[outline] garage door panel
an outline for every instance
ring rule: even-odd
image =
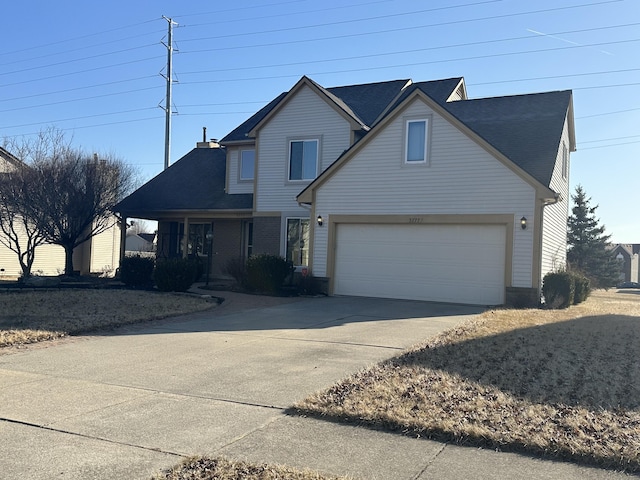
[[[334,272],[334,294],[369,296],[480,304],[503,304],[504,290],[505,250],[506,231],[504,226],[452,225],[396,225],[342,224],[337,226],[336,245],[336,262]]]

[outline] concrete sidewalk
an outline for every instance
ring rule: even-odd
[[[192,455],[219,455],[256,462],[282,463],[366,479],[444,479],[481,478],[574,479],[627,478],[621,474],[564,463],[538,460],[525,456],[455,446],[308,418],[287,416],[283,411],[296,401],[368,365],[398,353],[410,345],[453,326],[479,312],[477,308],[406,301],[351,298],[276,299],[213,292],[228,299],[222,306],[210,311],[139,326],[133,326],[102,337],[88,337],[46,348],[37,348],[0,356],[0,477],[4,479],[149,479],[151,475]]]

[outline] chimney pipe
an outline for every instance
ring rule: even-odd
[[[207,141],[206,137],[206,133],[207,127],[203,127],[203,133],[202,142],[206,142]]]

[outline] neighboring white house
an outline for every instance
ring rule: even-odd
[[[260,252],[280,254],[298,266],[305,266],[325,282],[328,294],[370,296],[490,305],[523,301],[538,302],[543,275],[565,265],[568,206],[569,154],[576,149],[571,91],[562,91],[468,100],[463,78],[416,83],[406,80],[326,88],[305,77],[223,138],[219,143],[200,146],[126,199],[117,207],[126,216],[159,220],[158,252],[183,255],[205,253],[205,231],[214,231],[212,253],[244,257]],[[221,266],[223,260],[215,255],[211,265]]]
[[[144,253],[155,252],[156,248],[155,244],[156,234],[154,233],[128,233],[125,242],[125,251],[127,254]]]
[[[103,232],[77,247],[74,251],[74,268],[82,274],[114,274],[119,265],[120,233],[120,228],[114,216],[114,226]],[[64,272],[65,256],[63,247],[55,245],[42,245],[36,248],[35,260],[32,269],[32,273],[44,275],[57,275]],[[0,277],[15,278],[21,275],[21,268],[16,254],[5,246],[0,244]],[[19,160],[0,146],[0,173],[9,171]]]

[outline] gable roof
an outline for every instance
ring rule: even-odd
[[[245,142],[251,140],[250,132],[278,108],[303,84],[310,85],[322,94],[348,117],[355,121],[363,130],[367,131],[390,109],[399,103],[416,88],[419,88],[440,103],[444,103],[463,81],[462,77],[423,82],[413,84],[410,79],[405,79],[325,88],[304,75],[288,92],[283,92],[219,141],[222,145]]]
[[[565,121],[571,107],[572,95],[571,91],[557,91],[543,93],[487,98],[443,103],[444,108],[496,149],[542,184],[548,187],[551,181]],[[573,149],[570,144],[567,148]]]
[[[153,243],[155,239],[156,235],[155,233],[140,233],[136,235],[138,236],[149,243]]]
[[[409,80],[395,80],[391,81],[356,85],[342,86],[328,88],[325,90],[335,97],[358,117],[364,125],[371,127],[376,120],[411,81]]]
[[[374,127],[375,132],[384,126],[385,122],[396,116],[414,99],[419,97],[446,118],[467,133],[532,185],[540,187],[541,194],[546,198],[558,195],[550,189],[550,183],[556,161],[565,120],[572,122],[572,92],[567,91],[481,99],[477,100],[437,101],[426,92],[421,84],[414,84],[407,91]],[[353,154],[369,141],[376,133],[371,132],[355,143],[348,149],[303,190],[297,197],[298,203],[311,203],[311,192],[337,171]]]
[[[630,257],[636,254],[640,254],[640,244],[614,244],[610,247],[612,247],[612,251],[614,254],[617,250],[619,252],[623,251]]]
[[[288,92],[283,92],[262,108],[248,119],[233,130],[223,138],[220,141],[221,144],[226,144],[230,143],[252,141],[252,139],[248,137],[248,132],[252,130],[284,97]]]
[[[22,161],[12,154],[7,150],[2,147],[0,147],[0,161],[4,161],[12,166],[25,165]],[[4,169],[0,168],[0,172]]]
[[[114,210],[131,217],[142,217],[174,211],[251,210],[253,205],[253,194],[238,194],[230,195],[225,192],[226,164],[225,150],[220,148],[195,148],[158,175],[143,185],[116,205]]]

